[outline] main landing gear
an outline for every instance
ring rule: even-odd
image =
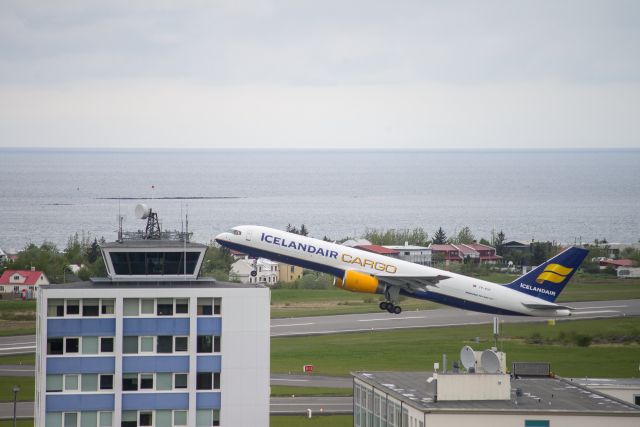
[[[382,301],[379,305],[380,309],[382,310],[386,310],[390,313],[395,314],[400,314],[402,311],[401,307],[393,304],[392,302]]]

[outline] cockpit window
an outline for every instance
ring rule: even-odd
[[[232,233],[235,235],[240,235],[242,234],[240,230],[238,230],[234,229],[233,231],[232,229]]]

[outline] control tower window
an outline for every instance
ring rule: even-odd
[[[190,251],[184,252],[114,252],[110,253],[111,260],[116,274],[123,275],[178,275],[185,274],[185,265],[186,267],[186,274],[194,274],[197,263],[200,256],[200,252]]]

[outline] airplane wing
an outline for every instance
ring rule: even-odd
[[[534,304],[522,303],[522,305],[530,309],[541,310],[555,310],[562,309],[573,310],[571,307],[552,304],[554,305],[548,304]]]
[[[411,291],[419,290],[420,291],[427,291],[429,287],[437,287],[438,282],[450,278],[450,276],[439,275],[435,276],[376,276],[379,281],[390,286],[396,286]]]

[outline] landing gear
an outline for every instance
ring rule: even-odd
[[[399,287],[395,286],[388,286],[384,293],[386,301],[380,302],[379,306],[381,310],[386,310],[390,313],[395,314],[399,314],[402,312],[402,308],[394,304],[394,301],[397,301],[399,296]]]
[[[399,314],[403,311],[402,310],[400,306],[397,306],[391,303],[387,303],[386,308],[386,310],[390,313],[395,314]]]

